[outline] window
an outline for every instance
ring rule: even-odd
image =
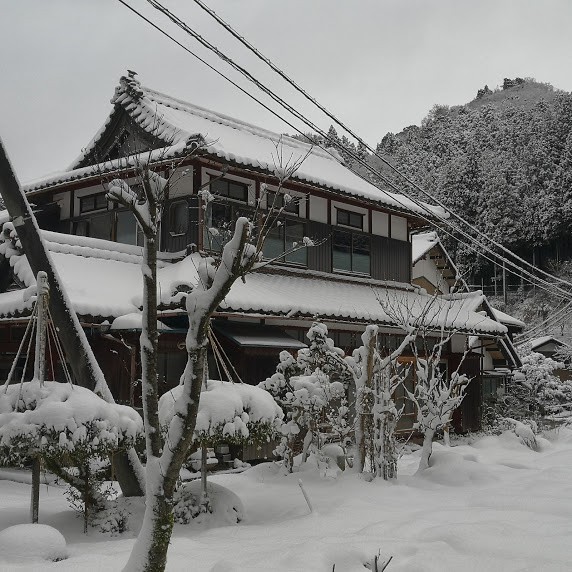
[[[264,256],[269,259],[277,259],[278,261],[298,264],[307,265],[307,249],[304,247],[289,253],[295,246],[303,243],[303,239],[305,235],[305,224],[294,220],[283,219],[276,222],[275,226],[271,229],[264,243]]]
[[[397,367],[400,376],[405,375],[405,379],[396,389],[393,396],[397,410],[399,411],[403,408],[402,414],[395,429],[400,430],[408,430],[412,429],[416,415],[416,411],[414,402],[408,398],[406,390],[412,393],[414,392],[416,383],[415,374],[414,360],[404,360],[401,357],[396,367]]]
[[[117,211],[116,216],[116,241],[120,243],[142,246],[144,242],[142,230],[131,211]]]
[[[370,254],[371,246],[369,236],[362,234],[347,232],[334,231],[332,241],[333,261],[333,269],[336,271],[344,271],[365,274],[370,274]]]
[[[285,193],[280,193],[278,194],[273,191],[267,191],[266,195],[267,199],[267,207],[270,211],[271,208],[278,209],[283,208],[283,212],[299,215],[300,207],[300,197],[295,198],[290,195],[286,194],[289,198],[285,201]]]
[[[107,209],[108,205],[108,202],[106,197],[106,193],[98,193],[100,194],[89,195],[91,196],[80,197],[79,202],[79,207],[80,213],[84,213],[93,211],[98,210]]]
[[[112,240],[112,235],[114,214],[113,211],[96,216],[92,216],[89,220],[88,227],[89,236],[95,238],[107,240]]]
[[[203,248],[208,250],[221,251],[223,246],[231,239],[234,228],[234,223],[239,216],[246,216],[252,219],[252,210],[230,202],[223,202],[211,201],[206,207],[203,223]]]
[[[210,191],[213,194],[244,202],[247,202],[248,198],[248,184],[242,183],[226,179],[216,179],[211,176]]]
[[[341,209],[337,209],[337,224],[351,227],[363,230],[363,219],[364,215],[359,213],[354,212]]]
[[[171,236],[181,236],[187,234],[189,225],[188,204],[184,199],[180,201],[176,201],[171,204],[169,208],[169,217],[168,219],[169,225],[168,229]]]

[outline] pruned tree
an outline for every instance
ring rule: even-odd
[[[454,410],[459,407],[464,397],[469,378],[460,372],[470,351],[468,340],[469,333],[460,333],[461,328],[468,331],[469,324],[461,323],[460,315],[462,304],[456,306],[457,294],[441,296],[436,293],[423,302],[410,300],[406,295],[392,297],[388,295],[377,297],[385,312],[406,334],[404,341],[400,347],[404,350],[407,342],[414,359],[413,364],[415,379],[415,385],[412,391],[404,385],[406,395],[414,403],[416,411],[416,421],[412,428],[423,434],[423,446],[419,467],[420,471],[428,467],[432,449],[432,443],[436,432],[449,426]],[[455,371],[449,373],[442,356],[443,352],[455,335],[463,335],[467,337],[467,343]],[[403,368],[401,375],[403,382],[409,371]]]
[[[459,373],[464,357],[459,365],[451,375],[447,375],[447,371],[442,367],[441,356],[443,348],[453,335],[444,335],[435,345],[428,355],[423,356],[415,349],[415,359],[416,384],[413,392],[406,390],[408,396],[415,404],[417,413],[414,428],[423,433],[423,443],[420,461],[418,470],[421,471],[429,467],[429,460],[432,453],[433,438],[438,430],[446,427],[451,421],[454,410],[459,407],[464,397],[466,387],[470,380],[466,375]],[[466,349],[464,356],[468,353]]]
[[[370,462],[369,474],[388,480],[396,477],[398,454],[395,436],[395,430],[400,414],[394,402],[393,395],[406,373],[398,365],[398,358],[415,339],[415,328],[409,324],[404,324],[407,333],[397,348],[383,356],[378,341],[379,328],[375,325],[368,325],[361,338],[364,344],[353,352],[356,384],[356,418],[355,427],[356,453],[355,467],[358,473],[364,473],[367,458]]]
[[[220,257],[192,254],[199,281],[187,295],[185,303],[189,324],[186,340],[187,363],[181,378],[181,390],[173,405],[174,412],[165,434],[161,430],[158,412],[158,397],[156,367],[157,340],[156,331],[156,236],[161,210],[161,201],[169,182],[151,169],[148,161],[141,164],[142,194],[138,193],[123,180],[113,180],[109,187],[109,198],[122,203],[132,211],[143,229],[145,240],[143,271],[144,283],[143,325],[141,337],[143,370],[142,381],[143,409],[145,424],[147,461],[146,470],[146,508],[142,526],[125,569],[129,571],[160,571],[165,569],[173,524],[172,502],[180,470],[195,439],[194,435],[201,394],[207,378],[207,353],[209,337],[210,318],[238,279],[244,279],[247,274],[270,262],[262,260],[264,242],[283,212],[284,207],[270,208],[264,213],[254,213],[261,220],[259,225],[243,216],[236,219],[231,238],[223,245]],[[284,162],[277,143],[275,176],[279,191],[305,158]],[[291,247],[293,251],[313,244],[309,238]]]

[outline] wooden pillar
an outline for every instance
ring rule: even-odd
[[[39,456],[34,456],[32,462],[32,489],[31,493],[30,516],[32,523],[38,523],[39,513],[39,504],[40,482],[41,461]]]

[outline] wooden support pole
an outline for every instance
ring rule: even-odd
[[[41,461],[39,456],[34,456],[32,462],[32,488],[31,493],[30,516],[32,523],[38,523],[39,513],[39,503],[40,483]]]

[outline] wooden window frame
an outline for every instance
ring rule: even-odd
[[[336,224],[342,226],[363,231],[363,226],[364,214],[336,207]]]

